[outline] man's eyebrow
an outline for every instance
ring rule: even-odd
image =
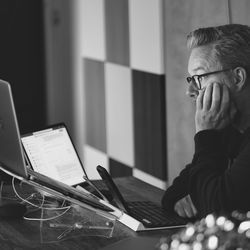
[[[205,68],[201,66],[198,67],[193,69],[193,71],[204,70],[205,70]]]
[[[199,70],[205,70],[205,67],[201,66],[197,66],[199,67],[192,69],[192,72],[197,72]],[[193,75],[195,75],[194,73]]]

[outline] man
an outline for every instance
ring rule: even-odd
[[[223,214],[232,212],[233,210],[246,211],[250,210],[250,27],[244,25],[232,24],[222,26],[198,29],[188,34],[187,43],[190,53],[188,69],[190,75],[187,79],[189,85],[187,93],[195,99],[196,105],[195,121],[196,133],[194,137],[195,151],[192,162],[184,168],[165,193],[162,200],[163,207],[168,210],[173,210],[183,217],[203,217],[209,213]]]

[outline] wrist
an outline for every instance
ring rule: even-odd
[[[213,129],[206,129],[208,130],[204,130],[197,132],[194,138],[195,144],[195,154],[199,154],[203,152],[207,153],[211,152],[220,154],[223,149],[222,142],[222,134],[219,130]]]

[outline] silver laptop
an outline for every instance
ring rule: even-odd
[[[23,166],[25,166],[25,161],[20,140],[18,123],[16,118],[14,104],[10,86],[7,82],[0,80],[0,150],[0,162],[3,167],[12,172],[22,177],[27,178],[27,169]]]
[[[71,186],[68,185],[62,182],[58,179],[57,180],[48,176],[37,172],[31,169],[26,166],[24,153],[22,148],[18,124],[16,116],[10,84],[5,81],[0,80],[0,152],[0,170],[24,182],[58,197],[69,201],[91,210],[99,211],[103,213],[111,214],[119,217],[122,213],[106,202],[90,194],[84,193]],[[79,170],[79,172],[84,173],[83,169]]]

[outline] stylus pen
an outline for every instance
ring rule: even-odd
[[[90,186],[94,188],[97,193],[101,196],[103,200],[109,203],[108,199],[104,196],[92,182],[85,176],[83,176],[83,178]]]
[[[81,223],[76,223],[72,225],[67,224],[55,223],[50,223],[49,226],[55,228],[64,228],[81,229],[109,229],[113,227],[115,225],[112,223],[108,222],[104,223],[107,224],[102,226],[90,225],[85,225]]]
[[[62,228],[66,229],[65,231],[60,234],[60,235],[56,238],[61,239],[73,231],[77,229],[79,230],[82,229],[103,230],[107,230],[111,231],[114,226],[114,224],[112,223],[108,223],[107,226],[102,226],[88,225],[84,225],[80,223],[75,223],[74,225],[60,224],[54,223],[50,223],[50,227],[57,228]]]

